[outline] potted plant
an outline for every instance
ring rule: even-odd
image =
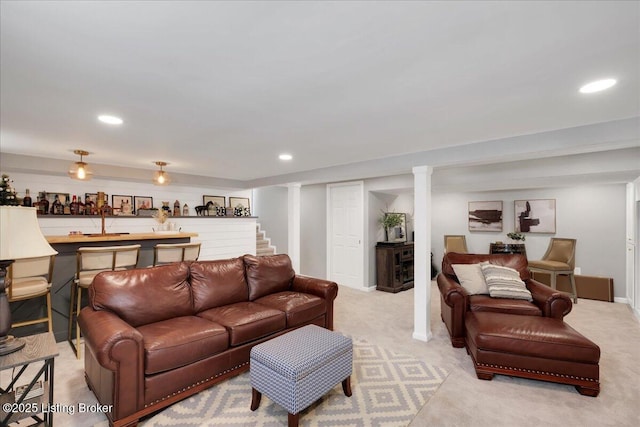
[[[517,242],[520,241],[524,242],[525,240],[525,235],[521,233],[515,232],[511,232],[506,235],[510,238],[510,239]]]
[[[389,241],[389,230],[402,224],[403,220],[402,214],[393,212],[389,213],[384,213],[384,212],[379,221],[385,232],[385,241]]]

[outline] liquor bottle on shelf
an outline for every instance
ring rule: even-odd
[[[88,193],[85,197],[85,201],[84,206],[85,204],[84,211],[85,215],[95,215],[96,213],[96,209],[95,204],[91,199]]]
[[[173,212],[173,216],[176,217],[181,215],[180,203],[177,199],[174,203]]]
[[[66,215],[70,215],[71,213],[70,203],[71,203],[68,197],[65,197],[65,200],[63,206],[63,214]]]
[[[185,203],[182,209],[182,216],[189,216],[189,208],[187,204]]]
[[[74,194],[71,202],[70,205],[70,214],[73,215],[78,215],[79,207],[76,194],[75,196]]]
[[[46,216],[49,212],[49,208],[50,204],[47,198],[47,196],[46,192],[41,192],[40,195],[40,213]]]
[[[64,213],[64,207],[61,202],[59,198],[59,195],[56,194],[54,198],[54,202],[51,204],[51,208],[50,213],[54,215],[63,215]]]
[[[28,189],[26,189],[26,193],[24,198],[23,199],[23,206],[28,207],[32,207],[32,199],[30,195],[30,190]]]
[[[81,196],[79,195],[77,196],[78,206],[78,215],[84,215],[85,205],[82,201]]]

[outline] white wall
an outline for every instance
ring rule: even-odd
[[[320,278],[327,278],[327,274],[326,267],[327,263],[326,256],[327,247],[326,200],[326,185],[320,184],[318,185],[301,186],[301,217],[300,234],[301,238],[300,247],[300,259],[301,257],[300,270],[301,274],[307,275]]]
[[[199,260],[213,260],[233,258],[246,254],[256,254],[256,241],[255,234],[256,222],[255,218],[245,218],[185,217],[177,217],[169,219],[182,231],[197,233],[197,237],[192,237],[190,241],[202,243]],[[93,217],[77,217],[53,215],[38,216],[39,226],[45,236],[66,236],[72,231],[81,231],[85,233],[99,233],[101,226],[101,218]],[[141,218],[130,216],[106,217],[105,226],[107,233],[150,233],[152,227],[156,226],[154,218]],[[169,237],[165,234],[158,237]]]
[[[270,187],[258,188],[253,190],[254,214],[259,217],[258,221],[262,230],[266,232],[267,238],[271,239],[271,244],[276,247],[278,253],[288,253],[288,213],[287,209],[288,203],[288,191],[287,187],[277,186]]]
[[[551,236],[577,238],[576,264],[581,270],[581,274],[614,278],[615,298],[624,298],[626,294],[625,285],[625,211],[626,189],[624,184],[613,184],[559,188],[480,192],[433,192],[432,247],[435,265],[439,267],[443,252],[443,235],[448,234],[466,234],[470,252],[488,253],[490,243],[497,240],[508,241],[506,234],[514,229],[515,223],[513,201],[525,199],[556,199],[556,234],[527,234],[526,246],[529,259],[541,258],[546,250]],[[365,180],[365,215],[368,219],[369,240],[366,248],[365,283],[375,287],[375,245],[382,235],[377,221],[382,209],[390,208],[398,212],[414,213],[408,200],[413,196],[402,189],[407,176]],[[301,263],[303,273],[322,277],[326,276],[325,185],[302,186]],[[468,201],[490,201],[503,200],[503,232],[468,232]],[[413,188],[410,180],[407,188]]]
[[[527,233],[525,241],[528,259],[540,259],[546,251],[550,237],[577,238],[576,259],[576,267],[580,268],[583,275],[610,277],[614,278],[614,293],[616,297],[624,298],[626,294],[625,267],[626,236],[625,219],[626,188],[624,184],[609,185],[491,192],[459,193],[433,193],[433,240],[434,260],[437,265],[441,262],[443,251],[443,234],[462,234],[466,236],[469,252],[488,253],[490,243],[497,240],[509,241],[505,234],[515,229],[514,200],[533,199],[556,199],[556,234],[541,234]],[[503,232],[469,232],[467,220],[468,202],[503,200]]]

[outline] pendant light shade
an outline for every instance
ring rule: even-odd
[[[155,164],[160,167],[160,169],[154,173],[153,179],[153,183],[156,185],[168,185],[170,182],[170,178],[169,174],[165,171],[164,172],[163,167],[167,165],[168,163],[161,161],[156,161]]]
[[[69,176],[73,179],[82,180],[91,180],[93,173],[90,169],[88,164],[83,161],[83,156],[89,155],[89,152],[82,150],[74,150],[75,154],[80,156],[80,161],[75,162],[71,164],[68,172]]]

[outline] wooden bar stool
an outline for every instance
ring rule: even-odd
[[[52,321],[51,294],[52,278],[55,255],[33,258],[18,259],[9,267],[8,274],[8,302],[22,301],[35,298],[46,297],[46,309],[47,315],[36,319],[21,321],[12,323],[12,328],[26,326],[41,323],[47,323],[49,332],[53,332]]]
[[[88,289],[92,282],[94,277],[101,272],[108,271],[123,270],[136,267],[138,262],[141,244],[134,245],[95,247],[82,247],[77,250],[77,263],[76,276],[71,289],[70,300],[69,319],[68,340],[78,359],[80,359],[81,354],[80,343],[80,330],[77,323],[77,317],[81,310],[82,296],[82,289]],[[76,340],[74,345],[72,333],[75,324],[75,330]]]
[[[175,262],[188,261],[195,261],[198,259],[201,247],[201,243],[195,243],[163,244],[154,245],[154,257],[153,266]]]

